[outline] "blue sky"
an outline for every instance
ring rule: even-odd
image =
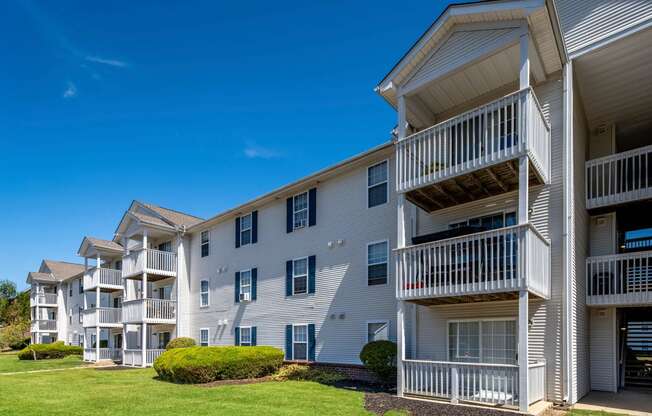
[[[36,270],[42,258],[81,261],[75,254],[84,234],[110,239],[123,212],[134,198],[207,217],[385,141],[396,120],[393,111],[372,89],[445,7],[446,1],[413,1],[399,7],[390,1],[268,2],[179,2],[163,1],[113,2],[11,0],[0,3],[0,54],[3,58],[0,73],[0,222],[4,237],[0,242],[0,279],[13,279],[24,289],[27,271]]]

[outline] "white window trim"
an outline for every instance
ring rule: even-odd
[[[296,194],[292,196],[292,230],[295,231],[306,228],[308,227],[309,223],[310,204],[309,191],[305,191]],[[306,208],[299,211],[295,211],[295,197],[306,194]],[[305,225],[299,226],[295,223],[295,214],[302,211],[306,211],[306,221]]]
[[[200,288],[199,294],[200,302],[200,308],[206,308],[210,306],[210,281],[207,279],[202,279],[201,281],[200,279],[200,284],[199,288]],[[207,301],[206,305],[202,304],[202,295],[205,293],[207,294]],[[202,293],[202,282],[207,282],[207,291]]]
[[[253,211],[246,214],[240,216],[240,231],[239,229],[240,244],[241,248],[243,246],[250,245],[252,244],[253,234]],[[246,231],[250,231],[249,236],[250,234],[249,242],[247,243],[243,243],[242,234]],[[250,224],[248,228],[243,228],[243,218],[249,216],[250,218]]]
[[[310,270],[309,269],[310,265],[309,264],[309,256],[304,256],[306,257],[301,257],[292,259],[292,296],[307,295],[308,293],[308,283]],[[295,277],[300,277],[304,275],[296,275],[295,272],[296,268],[294,266],[295,261],[299,261],[304,259],[306,262],[306,288],[305,292],[299,293],[295,293]]]
[[[389,239],[385,239],[383,240],[379,240],[366,243],[365,256],[365,261],[366,275],[367,279],[366,282],[367,288],[372,286],[377,287],[387,286],[389,284],[390,276],[390,270],[389,266],[390,256],[390,246]],[[369,284],[369,266],[372,264],[369,264],[369,245],[379,244],[381,243],[387,243],[387,251],[386,253],[387,259],[385,263],[387,264],[387,273],[386,282],[382,284],[378,284],[372,285]],[[381,263],[373,263],[376,264],[383,264]]]
[[[239,345],[242,346],[251,346],[252,341],[251,338],[252,333],[251,332],[252,326],[241,326],[239,327],[240,335]],[[245,345],[243,345],[243,340],[242,342],[243,336],[242,338],[243,329],[247,329],[250,331],[249,334],[249,343]]]
[[[209,257],[210,255],[210,230],[205,230],[200,233],[200,258]],[[208,253],[206,256],[202,256],[202,252],[204,245],[208,246]],[[202,235],[203,237],[204,233],[207,235],[207,240],[205,241],[202,240]]]
[[[389,165],[390,167],[389,159],[385,159],[367,166],[365,178],[366,188],[366,205],[367,209],[371,209],[377,207],[383,206],[389,202],[389,190],[390,172]],[[369,206],[369,189],[372,187],[383,184],[383,183],[387,183],[386,192],[386,200],[383,204],[379,204],[372,207]],[[369,186],[369,170],[373,167],[383,163],[386,162],[387,172],[387,177],[385,181]]]
[[[450,323],[473,322],[480,322],[478,323],[487,322],[510,321],[516,322],[516,330],[517,344],[516,348],[518,353],[518,331],[519,331],[517,319],[516,317],[494,317],[492,318],[473,318],[455,319],[451,319],[446,321],[446,353],[447,361],[451,360],[450,359]],[[478,350],[480,355],[478,358],[479,362],[482,363],[482,346],[482,329],[480,323],[480,332],[479,337]],[[460,349],[457,346],[456,351]],[[458,344],[459,342],[459,336],[458,338]]]
[[[202,332],[205,331],[206,331],[207,335],[207,344],[206,346],[210,346],[210,332],[209,328],[200,328],[199,333],[199,342],[200,346],[205,346],[204,345],[202,345]]]
[[[293,329],[292,334],[292,360],[295,361],[309,361],[309,350],[308,352],[309,344],[309,334],[308,323],[301,323],[297,324],[292,324]],[[306,348],[306,358],[304,359],[296,359],[295,356],[294,352],[295,342],[295,328],[298,327],[305,327],[306,329],[306,342],[305,340]],[[296,342],[299,343],[304,343],[302,342]]]
[[[243,302],[251,302],[252,300],[252,291],[253,281],[252,269],[250,268],[250,269],[239,270],[240,277],[239,294],[240,295],[244,294],[243,289],[242,278],[242,274],[248,272],[249,274],[249,291],[250,299],[247,301],[240,301]]]
[[[365,336],[366,340],[365,344],[372,341],[369,340],[369,324],[385,324],[387,325],[388,335],[388,340],[391,340],[391,325],[390,320],[384,319],[377,319],[375,320],[370,320],[366,321],[365,326]]]

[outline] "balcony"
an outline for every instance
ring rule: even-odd
[[[143,349],[129,349],[124,351],[124,358],[122,364],[126,366],[136,366],[140,367],[143,366],[142,360],[143,360]],[[145,352],[146,358],[146,362],[145,366],[151,366],[157,357],[161,355],[166,350],[162,349],[147,349]]]
[[[586,262],[587,278],[587,305],[592,306],[636,306],[652,304],[652,250],[634,253],[609,255],[587,258]]]
[[[151,249],[141,249],[131,250],[129,254],[123,257],[123,261],[122,278],[130,278],[139,279],[143,273],[148,273],[148,280],[153,281],[176,276],[177,266],[177,260],[176,253]]]
[[[406,198],[428,212],[518,189],[518,164],[514,161],[527,154],[531,165],[529,180],[531,184],[544,184],[550,176],[550,128],[533,91],[528,88],[516,92],[409,136],[396,143],[397,175],[397,191],[406,193]]]
[[[118,270],[94,267],[86,272],[84,276],[84,290],[92,290],[98,288],[110,290],[123,290],[122,271]]]
[[[84,361],[95,362],[101,360],[105,360],[122,361],[122,350],[114,348],[99,348],[99,357],[98,359],[97,349],[93,348],[85,348],[83,353],[83,357]]]
[[[176,301],[170,300],[148,298],[123,302],[122,315],[122,322],[134,324],[143,323],[176,324]]]
[[[520,290],[525,289],[542,298],[548,298],[550,290],[550,244],[531,224],[526,224],[471,234],[397,249],[397,297],[401,300],[408,300],[427,305],[445,303],[456,303],[517,298]]]
[[[430,397],[450,400],[454,403],[461,401],[489,405],[511,407],[518,407],[519,399],[519,365],[514,365],[415,360],[401,360],[403,390],[405,394]],[[534,403],[545,398],[545,376],[546,362],[532,362],[528,366],[528,404]]]
[[[87,328],[88,327],[122,327],[121,313],[122,309],[120,308],[113,308],[101,307],[99,308],[92,308],[83,311],[83,327]]]
[[[652,166],[652,145],[592,160],[586,162],[586,201],[587,209],[592,209],[621,204],[651,198],[652,194]]]
[[[57,332],[57,320],[32,320],[31,325],[31,332]]]
[[[33,306],[50,307],[57,307],[57,293],[34,293],[30,298],[30,306],[35,307]]]

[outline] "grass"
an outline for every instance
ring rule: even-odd
[[[232,415],[249,414],[284,415],[370,415],[363,407],[365,394],[309,382],[288,381],[284,382],[267,382],[258,384],[223,386],[208,388],[189,385],[179,385],[156,380],[153,369],[121,370],[112,371],[89,369],[0,376],[0,391],[3,397],[0,401],[0,416],[18,415],[25,416],[46,414],[54,415],[88,414],[117,416],[138,414],[173,415]]]
[[[80,356],[70,356],[63,359],[47,360],[39,360],[35,361],[31,360],[18,360],[16,353],[2,353],[0,356],[0,374],[7,373],[40,370],[77,367],[84,364]]]

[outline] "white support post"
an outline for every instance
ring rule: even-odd
[[[526,26],[524,33],[520,35],[520,57],[519,84],[519,88],[522,89],[526,88],[530,86],[530,69],[529,46],[529,34]]]
[[[147,323],[145,322],[146,318],[147,310],[146,306],[147,298],[147,273],[144,271],[142,281],[142,317],[143,321],[142,330],[142,366],[145,367],[146,365],[147,336]],[[147,239],[144,237],[144,241]]]
[[[147,323],[143,322],[142,327],[142,335],[141,333],[142,339],[142,367],[146,367],[147,343]]]
[[[100,318],[99,307],[100,309],[101,294],[99,284],[96,288],[96,295],[95,308],[94,315],[95,313],[96,335],[96,361],[100,360],[100,324],[99,320]],[[99,255],[98,257],[98,265],[99,263]],[[85,293],[84,296],[85,298]]]
[[[529,170],[528,172],[529,165],[528,156],[521,156],[519,160],[519,169],[518,176],[519,174],[518,209],[518,221],[519,225],[527,224],[529,220],[528,216],[529,204]]]
[[[529,399],[528,395],[529,389],[529,382],[528,378],[529,374],[528,367],[528,328],[529,324],[528,305],[529,294],[527,290],[521,290],[519,294],[519,307],[518,326],[519,336],[518,340],[519,388],[519,410],[522,412],[527,412],[529,404]]]
[[[400,398],[404,396],[404,377],[403,372],[404,368],[403,364],[405,357],[405,335],[404,312],[405,301],[398,301],[397,322],[397,346],[398,350],[397,353],[398,360],[397,365],[397,394]]]

